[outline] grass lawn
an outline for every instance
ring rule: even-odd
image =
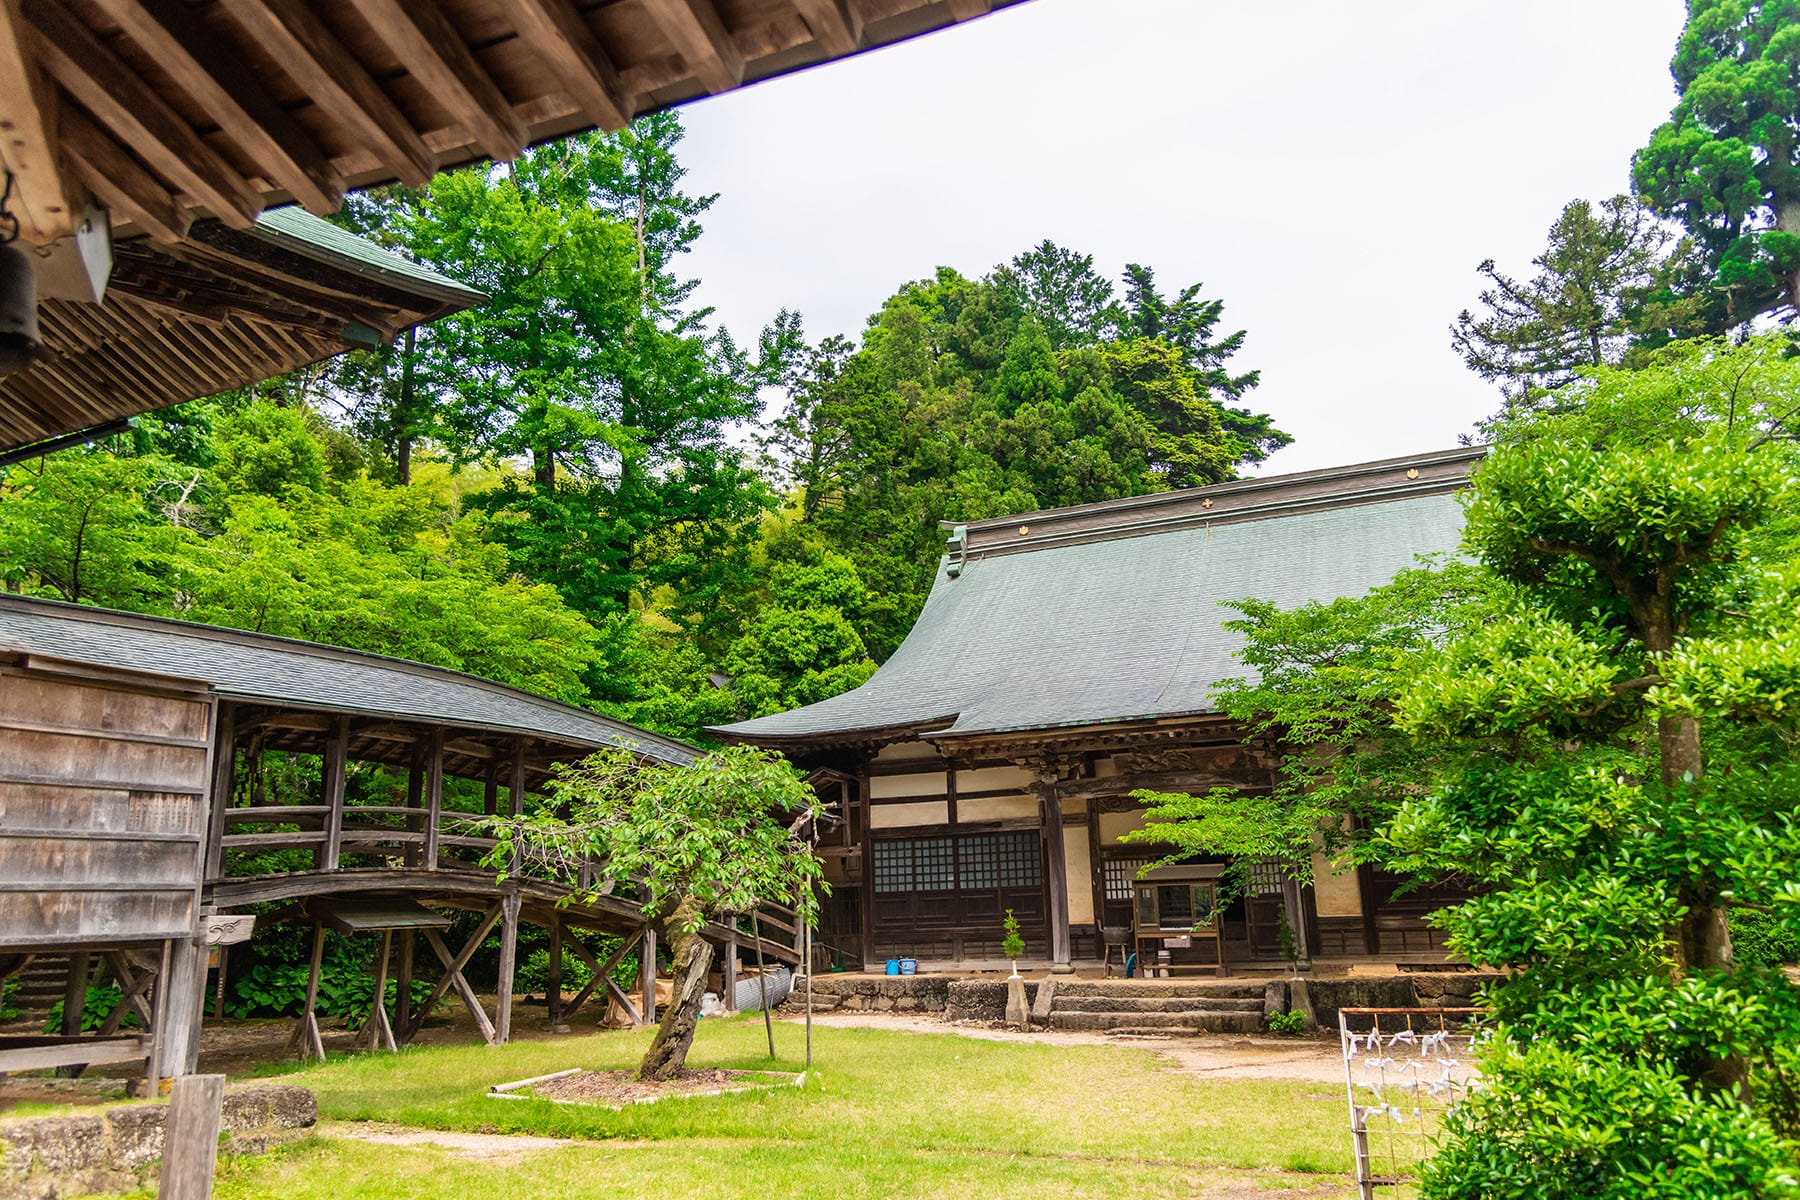
[[[315,1090],[327,1130],[311,1144],[221,1165],[219,1197],[372,1198],[479,1196],[495,1200],[597,1197],[832,1197],[1341,1197],[1351,1192],[1342,1095],[1319,1083],[1204,1079],[1179,1071],[1150,1052],[1122,1047],[1024,1044],[865,1028],[815,1029],[815,1073],[802,1088],[671,1100],[614,1111],[533,1101],[498,1101],[483,1095],[491,1084],[573,1067],[614,1068],[632,1066],[650,1034],[628,1031],[490,1047],[441,1047],[344,1058],[283,1076]],[[579,1139],[573,1146],[483,1158],[430,1146],[400,1147],[360,1142],[331,1124],[359,1120],[446,1131],[537,1134]],[[760,1021],[704,1021],[690,1066],[768,1067]],[[799,1070],[804,1035],[799,1025],[777,1023],[778,1068]]]

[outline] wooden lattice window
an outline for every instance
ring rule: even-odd
[[[1103,877],[1104,899],[1108,901],[1132,901],[1134,885],[1140,870],[1152,859],[1148,858],[1110,858],[1103,861]]]

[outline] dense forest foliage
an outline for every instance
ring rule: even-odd
[[[1219,481],[1285,444],[1288,436],[1243,403],[1257,376],[1231,367],[1245,335],[1221,330],[1222,305],[1191,286],[1166,294],[1148,267],[1131,265],[1120,290],[1084,256],[1045,241],[977,279],[947,269],[897,288],[859,338],[808,342],[797,314],[778,311],[752,347],[739,346],[702,306],[678,268],[714,198],[684,191],[678,118],[664,113],[614,135],[583,135],[534,149],[506,168],[480,166],[437,177],[426,190],[385,189],[356,196],[339,220],[355,231],[484,293],[487,303],[411,332],[386,350],[358,351],[290,376],[141,418],[131,433],[11,467],[0,479],[0,577],[10,591],[198,620],[390,653],[472,672],[693,739],[709,725],[820,700],[861,683],[900,642],[928,592],[943,535],[937,524]]]

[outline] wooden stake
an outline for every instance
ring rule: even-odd
[[[173,1079],[165,1124],[158,1200],[209,1200],[212,1194],[225,1081],[224,1075],[184,1075]]]

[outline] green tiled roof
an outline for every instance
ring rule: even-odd
[[[457,301],[464,306],[484,300],[485,296],[432,269],[410,261],[309,212],[295,204],[262,211],[253,227],[288,249],[341,266],[346,266],[371,277],[390,276],[410,290],[437,291],[442,299]]]
[[[728,737],[788,745],[878,731],[954,736],[1150,719],[1213,712],[1218,683],[1248,673],[1234,655],[1242,638],[1222,625],[1237,614],[1225,602],[1256,597],[1286,606],[1365,593],[1427,555],[1456,552],[1463,525],[1454,492],[1479,450],[1419,458],[1427,478],[1402,461],[1196,490],[1192,493],[982,523],[967,562],[953,578],[947,558],[916,625],[894,655],[860,688],[817,704],[720,728]],[[1042,530],[1053,540],[1035,548],[993,543],[1000,533],[1029,540]],[[1111,527],[1077,528],[1098,513]]]

